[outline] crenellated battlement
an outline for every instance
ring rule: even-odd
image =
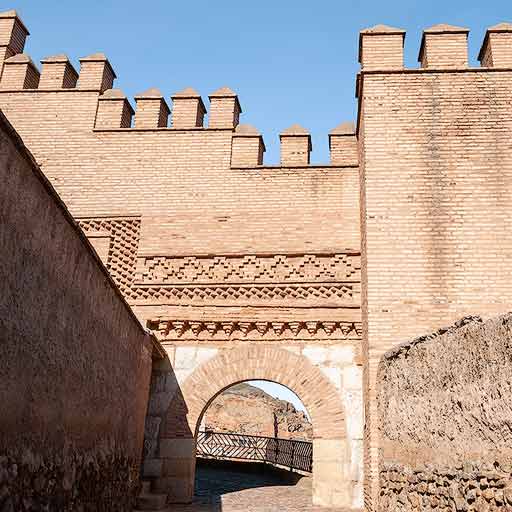
[[[478,57],[479,65],[473,64],[474,56],[468,51],[469,29],[442,23],[426,28],[422,34],[418,58],[419,67],[404,66],[405,31],[379,25],[360,32],[360,71],[357,84],[358,106],[358,149],[360,156],[360,170],[362,253],[365,298],[362,302],[366,345],[368,349],[368,394],[378,388],[375,369],[380,356],[408,332],[428,332],[430,326],[446,325],[457,318],[477,312],[485,316],[507,311],[512,289],[509,282],[511,240],[507,235],[512,209],[508,192],[512,174],[510,143],[510,100],[512,88],[512,24],[502,23],[487,29]],[[379,487],[379,455],[385,447],[379,429],[374,426],[379,420],[375,405],[370,398],[367,410],[369,424],[366,428],[368,458],[365,469],[367,481],[366,504],[368,509],[384,504],[388,498]],[[483,276],[494,284],[482,287]],[[389,510],[395,510],[396,501],[389,500]]]
[[[60,54],[58,55],[51,56],[44,58],[41,62],[42,66],[39,84],[39,89],[58,89],[75,88],[79,76],[66,54]]]
[[[15,10],[11,10],[0,13],[0,76],[2,72],[4,62],[10,57],[23,51],[26,39],[29,34],[29,32],[17,14]]]
[[[448,69],[455,68],[463,68],[468,66],[468,38],[469,30],[465,28],[444,24],[439,24],[424,30],[420,47],[418,59],[422,68]]]
[[[423,30],[418,59],[421,68],[404,68],[404,54],[405,30],[384,25],[379,25],[360,31],[359,44],[359,60],[362,72],[403,71],[417,71],[474,70],[503,69],[512,67],[512,23],[502,23],[487,29],[478,57],[481,64],[480,68],[470,67],[468,63],[468,43],[469,29],[445,24],[439,24]]]
[[[96,53],[80,58],[80,71],[75,70],[68,57],[63,54],[46,57],[41,62],[41,72],[23,49],[29,32],[14,9],[0,14],[0,92],[59,92],[95,92],[99,95],[93,130],[97,131],[120,130],[160,130],[164,131],[203,130],[228,130],[233,132],[231,162],[234,167],[262,167],[265,144],[262,136],[255,128],[239,124],[242,111],[238,95],[228,87],[222,87],[209,95],[209,114],[199,92],[189,87],[172,95],[169,104],[158,89],[152,88],[135,96],[134,107],[122,91],[113,87],[117,75],[104,53]],[[405,30],[384,25],[378,25],[361,31],[359,39],[359,59],[362,73],[448,71],[505,69],[512,66],[512,24],[502,23],[487,29],[478,57],[481,68],[468,67],[468,29],[445,24],[440,24],[424,29],[418,59],[420,68],[404,68],[404,56]],[[311,137],[307,130],[296,124],[280,134],[282,168],[310,166]],[[329,132],[330,164],[336,166],[357,165],[357,135],[346,122]],[[203,122],[208,112],[208,123]]]
[[[265,147],[263,137],[256,128],[240,123],[242,109],[237,93],[225,86],[209,94],[208,110],[201,96],[195,89],[189,87],[171,95],[168,103],[160,90],[153,87],[135,96],[134,103],[119,89],[115,87],[116,74],[106,55],[100,52],[79,59],[80,69],[76,70],[67,55],[63,54],[49,56],[41,60],[41,71],[24,51],[26,37],[30,34],[15,11],[0,12],[0,93],[86,93],[97,93],[97,105],[88,104],[94,121],[92,129],[97,133],[112,131],[122,132],[159,131],[167,133],[189,131],[232,131],[231,162],[232,167],[246,168],[263,166]],[[281,167],[305,167],[310,166],[311,136],[304,128],[294,125],[280,134],[281,152]],[[357,153],[352,148],[356,144],[355,133],[351,137],[333,131],[329,136],[331,151],[331,166],[357,165]]]
[[[377,361],[397,340],[415,337],[468,314],[495,315],[509,310],[512,294],[510,271],[512,205],[510,187],[512,176],[510,99],[512,95],[512,23],[501,23],[487,29],[476,64],[468,51],[469,29],[441,23],[425,29],[414,45],[420,65],[404,66],[405,30],[384,25],[367,28],[359,34],[358,125],[344,121],[329,132],[330,164],[311,166],[312,136],[307,127],[294,124],[280,132],[280,164],[264,165],[265,142],[259,129],[245,122],[238,93],[224,86],[206,96],[189,87],[174,93],[152,87],[130,98],[119,88],[113,66],[103,52],[82,57],[76,70],[64,53],[44,58],[39,68],[23,50],[28,31],[14,11],[0,13],[0,107],[75,217],[139,318],[149,327],[160,330],[185,382],[201,351],[232,350],[237,343],[283,345],[307,355],[335,385],[347,410],[348,445],[319,435],[320,449],[330,460],[319,473],[318,490],[326,492],[325,504],[346,507],[341,497],[352,495],[354,509],[361,510],[363,490],[368,511],[379,503],[379,453],[383,450],[375,398]],[[189,492],[192,472],[177,482],[172,464],[162,463],[161,490],[167,492],[167,479]],[[165,426],[166,459],[173,439]],[[31,206],[35,213],[46,213],[35,203]],[[7,176],[6,187],[15,183]],[[334,475],[325,483],[324,474]]]
[[[0,93],[28,92],[33,93],[68,92],[97,94],[97,104],[90,106],[94,122],[92,128],[94,132],[123,131],[232,131],[231,166],[241,168],[262,166],[265,147],[263,137],[256,128],[239,124],[242,110],[237,93],[228,87],[222,87],[209,94],[208,110],[199,92],[190,87],[171,95],[169,103],[159,89],[151,88],[137,95],[132,103],[120,89],[114,88],[116,73],[104,53],[96,53],[80,58],[80,70],[74,68],[67,55],[61,54],[42,58],[40,71],[28,54],[23,53],[26,37],[30,34],[14,10],[0,13]],[[478,58],[481,64],[479,69],[468,65],[468,29],[440,23],[424,30],[419,51],[419,68],[404,68],[404,46],[406,33],[403,29],[380,25],[362,30],[359,37],[359,59],[362,74],[388,72],[399,73],[441,71],[446,72],[501,70],[512,67],[512,24],[502,23],[487,29]],[[295,125],[280,133],[281,167],[309,167],[312,148],[311,136],[305,128]],[[329,132],[330,166],[358,166],[357,132],[346,122]],[[359,97],[362,80],[358,80],[357,93]]]
[[[478,59],[483,67],[490,67],[501,68],[512,67],[512,23],[501,23],[487,29],[482,46],[478,55]]]

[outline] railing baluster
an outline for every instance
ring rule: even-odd
[[[308,472],[312,472],[312,442],[299,441],[261,436],[256,436],[208,431],[200,431],[197,437],[197,455],[200,457],[241,460],[254,460]]]

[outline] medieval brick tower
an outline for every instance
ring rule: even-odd
[[[247,379],[264,379],[281,383],[297,393],[311,415],[314,432],[314,502],[327,506],[376,508],[379,437],[374,408],[376,366],[381,353],[401,339],[435,328],[465,313],[491,314],[508,309],[512,294],[509,276],[512,166],[510,103],[512,84],[512,25],[501,24],[488,30],[480,56],[482,67],[468,68],[467,30],[442,24],[425,31],[420,54],[421,69],[403,69],[404,31],[380,26],[360,32],[360,73],[357,80],[358,124],[343,123],[329,133],[330,164],[310,165],[311,137],[305,129],[295,124],[281,132],[281,165],[264,165],[265,142],[256,128],[239,123],[242,110],[237,94],[225,86],[210,94],[208,106],[192,87],[172,95],[171,107],[158,89],[151,88],[135,96],[136,110],[121,90],[113,88],[116,74],[103,52],[82,57],[78,73],[64,54],[46,57],[40,70],[23,51],[27,30],[14,10],[0,14],[0,105],[82,228],[137,316],[162,341],[179,382],[160,382],[160,394],[151,402],[153,449],[146,454],[144,470],[173,501],[187,501],[193,489],[195,435],[206,406],[224,388]]]

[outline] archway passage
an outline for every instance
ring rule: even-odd
[[[156,484],[160,489],[168,493],[171,501],[186,502],[192,499],[194,489],[195,457],[196,442],[194,438],[184,436],[182,432],[189,431],[197,435],[203,414],[215,397],[223,390],[237,383],[250,380],[264,380],[276,382],[287,387],[299,397],[309,413],[313,426],[313,504],[329,507],[350,507],[353,483],[350,477],[350,454],[346,440],[344,411],[337,390],[325,375],[304,357],[288,350],[265,346],[246,347],[221,350],[217,355],[197,368],[183,383],[181,390],[187,409],[186,415],[188,428],[176,432],[173,423],[172,402],[160,438],[160,456],[163,460],[162,475]]]
[[[291,390],[275,382],[253,380],[236,384],[222,391],[210,404],[203,414],[200,429],[196,438],[196,456],[198,460],[221,460],[239,462],[257,462],[308,474],[312,472],[312,426],[306,409],[300,400]]]
[[[302,512],[311,503],[312,441],[312,427],[305,408],[299,398],[288,388],[270,381],[246,381],[229,387],[217,395],[203,414],[196,445],[196,469],[194,505],[206,503],[219,506],[228,511],[244,502],[244,510],[249,510],[264,503],[271,503],[282,510],[300,506]]]

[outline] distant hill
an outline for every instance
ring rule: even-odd
[[[286,401],[277,399],[260,389],[245,383],[240,383],[229,388],[218,396],[212,403],[205,414],[204,426],[209,429],[220,432],[227,432],[302,440],[312,440],[313,431],[312,426],[304,412],[296,410],[292,404]]]

